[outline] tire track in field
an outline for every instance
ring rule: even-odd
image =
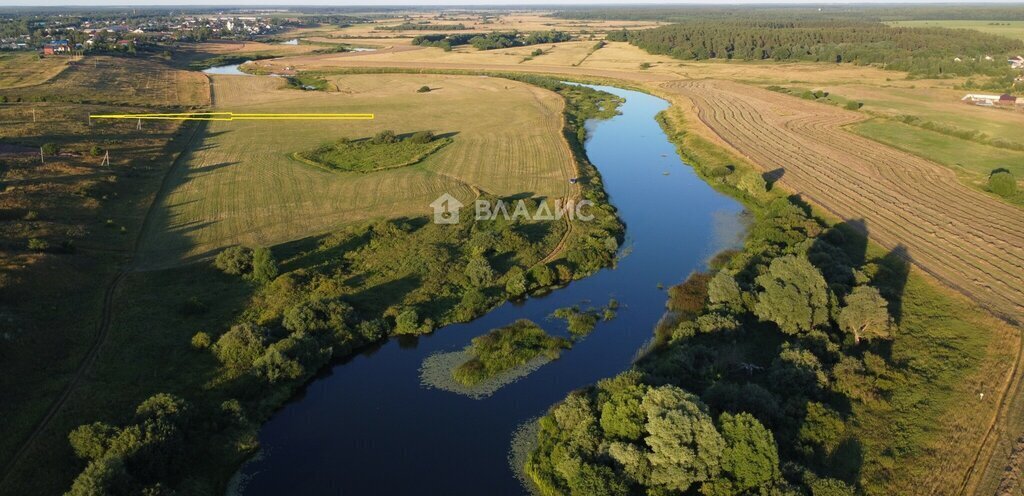
[[[729,82],[704,80],[663,83],[662,88],[690,99],[697,106],[700,119],[732,147],[767,170],[783,170],[780,183],[844,220],[865,219],[870,236],[887,248],[905,247],[912,262],[992,311],[1012,321],[1019,321],[1024,313],[1024,218],[1019,209],[961,185],[951,170],[845,131],[842,126],[861,120],[862,115],[801,101],[765,90]]]

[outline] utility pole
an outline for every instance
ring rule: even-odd
[[[139,118],[137,124],[137,130],[141,130],[142,129],[142,125],[141,120],[143,119]]]
[[[42,146],[40,146],[40,153],[41,163],[44,164],[45,164],[45,159]]]

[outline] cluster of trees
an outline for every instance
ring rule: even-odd
[[[885,402],[895,373],[884,356],[897,326],[890,307],[897,307],[905,275],[903,261],[889,258],[866,260],[864,238],[846,226],[827,228],[787,198],[766,196],[761,182],[761,204],[744,249],[715,259],[709,272],[693,274],[686,282],[670,289],[668,306],[675,318],[657,329],[657,347],[630,371],[570,395],[541,419],[538,446],[527,461],[527,471],[545,494],[661,494],[687,492],[717,495],[761,493],[854,495],[861,456],[859,442],[846,425],[851,401]]]
[[[194,468],[213,455],[218,463],[234,463],[255,428],[299,386],[333,358],[342,358],[387,337],[428,333],[437,327],[478,317],[498,303],[579,278],[613,260],[623,229],[599,188],[600,182],[591,165],[583,162],[583,195],[596,201],[595,221],[577,224],[567,246],[586,243],[572,258],[540,263],[561,238],[565,228],[561,223],[505,219],[440,226],[424,218],[404,218],[350,226],[324,236],[289,244],[288,263],[278,266],[270,249],[233,247],[220,252],[212,264],[220,271],[247,281],[240,308],[215,308],[220,315],[232,315],[233,321],[192,334],[182,346],[191,348],[199,362],[213,368],[211,386],[188,397],[190,415],[174,421],[174,429],[164,427],[174,416],[159,424],[161,433],[174,434],[123,448],[122,441],[135,443],[147,422],[145,417],[121,426],[82,426],[71,439],[78,447],[82,435],[104,449],[83,450],[83,469],[75,483],[81,494],[157,494],[174,490],[189,494],[214,492]],[[576,124],[608,98],[607,94],[570,88],[549,77],[523,77],[567,92],[567,120]],[[398,139],[394,132],[383,132],[373,138],[382,143]],[[501,359],[505,340],[497,340],[492,357]],[[565,130],[573,147],[578,147],[576,127]],[[221,301],[196,302],[206,312]],[[172,454],[180,464],[164,463],[166,454]],[[528,200],[529,211],[535,211],[539,199]],[[404,139],[431,140],[431,134]],[[235,280],[226,276],[221,282],[233,285]]]
[[[973,31],[938,28],[906,28],[859,21],[771,21],[744,19],[740,20],[688,21],[647,30],[611,32],[608,40],[629,42],[654,54],[662,54],[685,60],[726,59],[827,62],[834,63],[879,64],[889,69],[905,71],[915,75],[934,77],[979,74],[1003,77],[1010,71],[1005,58],[1024,50],[1024,41]],[[990,55],[994,60],[985,60],[983,55]]]
[[[1018,192],[1017,182],[1016,178],[1009,170],[1000,168],[992,171],[988,180],[988,187],[991,192],[1006,198],[1013,197]]]
[[[472,386],[504,372],[524,365],[542,355],[550,359],[557,359],[563,349],[571,348],[572,342],[565,338],[550,336],[534,322],[527,320],[519,320],[508,326],[493,330],[486,334],[473,338],[467,350],[471,358],[453,369],[452,374],[454,379],[463,385]]]
[[[399,31],[448,31],[471,30],[471,27],[467,27],[463,24],[443,24],[421,23],[414,23],[407,22],[393,26],[385,26],[374,28],[378,30]]]
[[[414,45],[438,47],[447,51],[456,46],[469,44],[480,50],[484,50],[569,41],[572,37],[568,32],[554,31],[548,31],[524,33],[515,31],[507,32],[494,32],[483,34],[433,34],[417,36],[411,41]]]

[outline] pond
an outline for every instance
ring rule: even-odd
[[[703,269],[712,254],[738,244],[744,231],[742,205],[713,189],[682,162],[654,118],[669,103],[643,93],[611,87],[594,87],[626,98],[618,117],[588,123],[587,155],[600,171],[611,199],[628,229],[619,264],[542,297],[503,305],[474,322],[447,326],[415,340],[392,340],[379,348],[336,366],[308,386],[300,396],[282,408],[263,427],[260,434],[261,454],[241,468],[239,492],[248,495],[305,494],[403,494],[488,495],[525,493],[508,460],[513,434],[520,426],[542,414],[571,391],[626,370],[651,337],[655,326],[664,313],[667,296],[663,288],[683,281],[691,271]],[[421,385],[420,366],[430,355],[462,349],[474,337],[522,318],[534,320],[550,333],[566,335],[563,322],[546,319],[556,308],[573,305],[603,307],[613,297],[622,305],[615,320],[599,323],[595,331],[554,361],[485,398],[477,399]]]
[[[207,74],[222,75],[250,75],[240,70],[241,66],[251,61],[246,61],[239,64],[230,64],[211,67],[203,70],[202,72]]]

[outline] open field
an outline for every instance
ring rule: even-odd
[[[40,84],[54,77],[66,68],[69,60],[67,57],[40,57],[34,52],[8,52],[0,54],[0,88],[13,88]]]
[[[10,89],[0,86],[0,94],[6,97],[8,101],[35,101],[39,100],[130,105],[153,107],[195,107],[209,105],[209,91],[206,76],[197,72],[176,70],[156,61],[133,57],[93,56],[68,62],[69,67],[43,85]]]
[[[912,20],[908,21],[894,21],[886,23],[893,26],[908,27],[937,27],[957,29],[969,29],[1016,39],[1024,40],[1024,21],[990,20]]]
[[[664,84],[665,89],[694,100],[702,121],[732,147],[780,179],[780,183],[841,219],[862,219],[870,236],[888,249],[905,248],[910,259],[929,272],[999,314],[1018,320],[1024,315],[1024,221],[1015,207],[960,185],[954,173],[929,162],[844,131],[841,126],[863,119],[862,115],[734,83],[718,81],[689,81]]]
[[[987,184],[987,178],[991,171],[1003,167],[1019,178],[1024,177],[1024,151],[1009,150],[961,139],[887,119],[872,119],[850,126],[850,130],[864,136],[925,158],[964,173],[970,183],[980,188]]]
[[[590,33],[602,33],[613,30],[628,29],[640,29],[657,26],[663,23],[646,21],[614,21],[592,20],[585,21],[550,17],[538,12],[496,13],[485,15],[479,14],[456,14],[410,13],[403,16],[377,20],[371,23],[362,23],[343,28],[324,26],[317,28],[305,28],[288,33],[302,36],[308,33],[317,35],[366,36],[414,36],[423,34],[445,32],[485,33],[496,31],[548,31],[555,30],[581,34],[588,37]],[[404,30],[384,29],[398,26],[407,23],[421,23],[431,25],[453,25],[462,24],[468,30]],[[599,35],[597,39],[604,38]]]
[[[559,96],[538,88],[501,79],[450,76],[388,75],[332,77],[340,92],[307,92],[282,88],[282,80],[269,77],[231,76],[214,77],[215,108],[237,112],[341,112],[377,114],[374,121],[288,122],[213,122],[182,168],[173,172],[169,194],[161,199],[157,219],[143,241],[141,259],[146,266],[162,266],[207,255],[217,249],[234,244],[272,245],[316,234],[357,220],[430,214],[429,203],[446,191],[467,203],[480,191],[501,196],[528,192],[535,196],[564,197],[569,192],[568,178],[574,176],[572,156],[561,135],[563,102]],[[453,137],[454,142],[415,166],[365,174],[324,171],[289,159],[288,153],[307,150],[342,137],[364,138],[389,128],[399,134],[428,130]],[[423,84],[433,88],[430,93],[416,93]]]

